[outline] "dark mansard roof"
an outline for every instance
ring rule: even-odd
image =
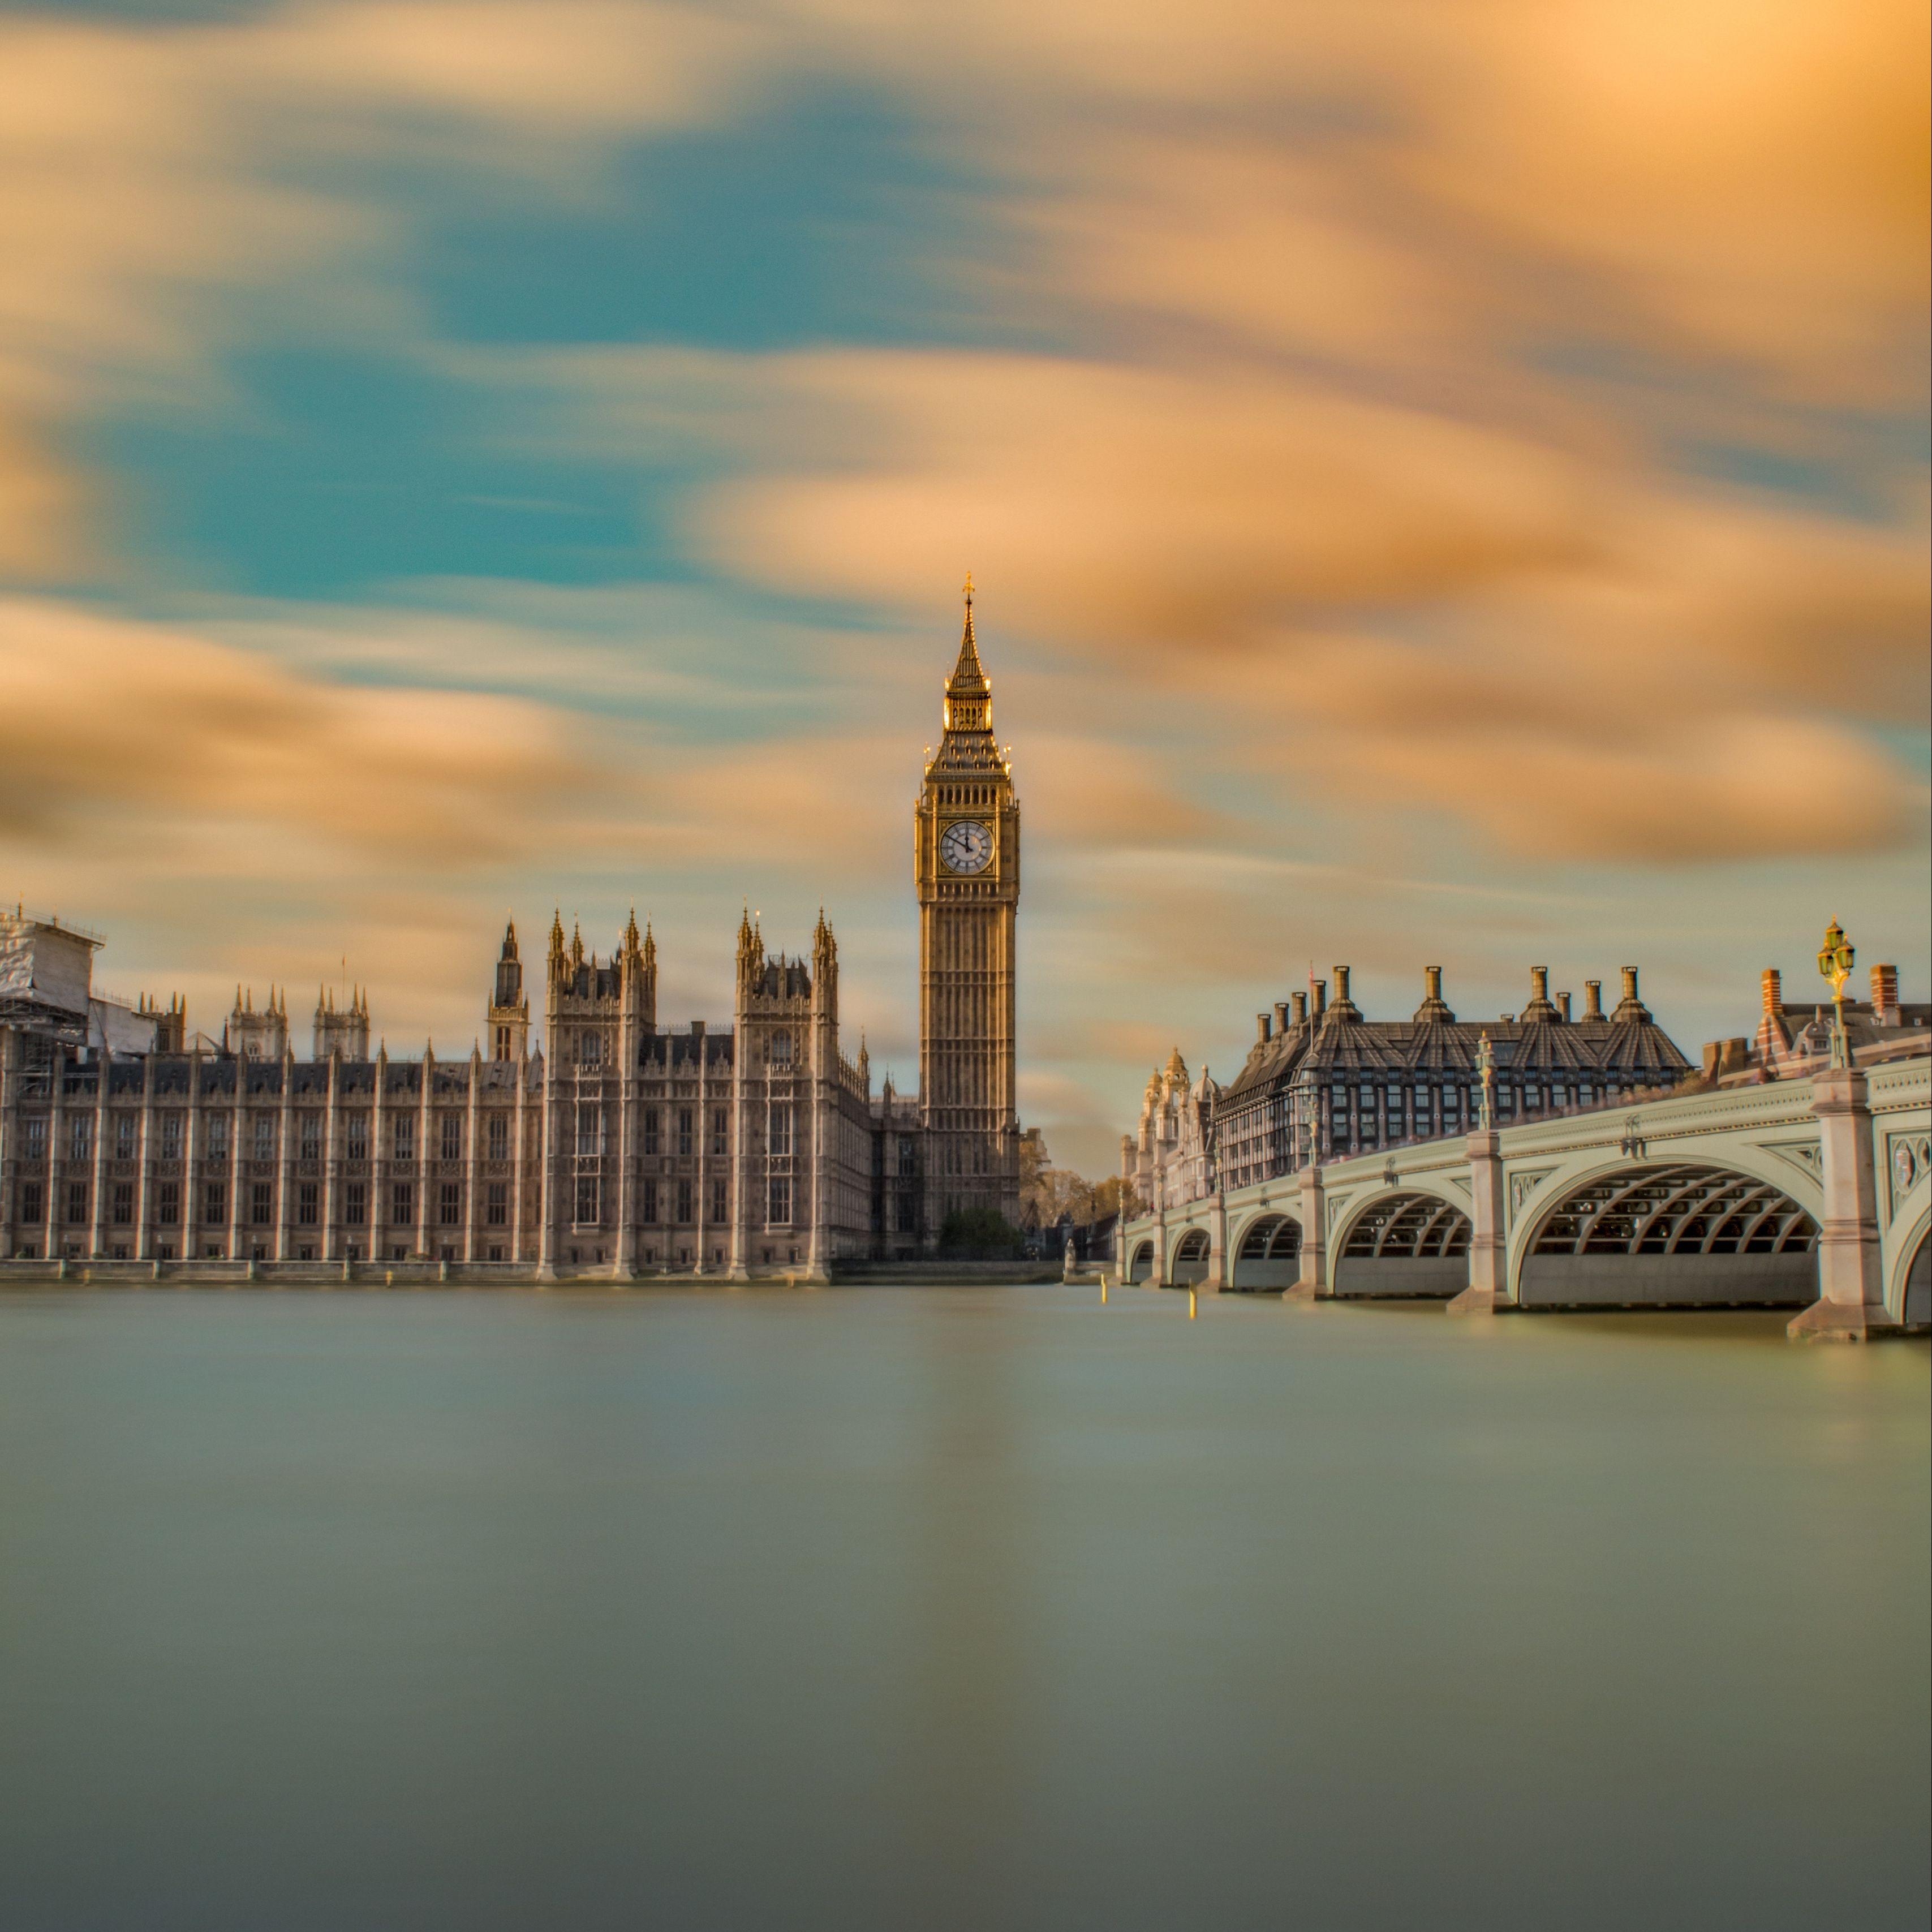
[[[1318,1082],[1380,1076],[1473,1076],[1481,1036],[1489,1035],[1499,1074],[1616,1074],[1640,1083],[1678,1078],[1690,1064],[1646,1010],[1640,1018],[1534,1018],[1468,1022],[1436,1017],[1401,1022],[1372,1021],[1332,1008],[1312,1022],[1297,1022],[1254,1048],[1239,1072],[1220,1090],[1218,1104],[1223,1109],[1272,1094],[1310,1069]]]

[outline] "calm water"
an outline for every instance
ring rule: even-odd
[[[1775,1318],[1522,1318],[1461,1324],[1430,1309],[1288,1308],[1134,1291],[873,1288],[807,1294],[46,1293],[0,1297],[0,1925],[37,1928],[1924,1928],[1928,1907],[1928,1354],[1786,1346]]]

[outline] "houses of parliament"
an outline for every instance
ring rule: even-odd
[[[55,922],[0,916],[0,1256],[163,1262],[441,1264],[550,1277],[674,1273],[824,1279],[842,1262],[920,1258],[992,1213],[1016,1220],[1016,924],[1020,880],[1020,812],[976,643],[970,578],[958,656],[944,688],[943,729],[913,811],[914,875],[920,913],[920,1088],[874,1088],[865,1048],[848,1059],[841,1043],[838,946],[823,914],[804,952],[773,952],[748,914],[740,924],[730,1025],[660,1019],[656,940],[632,918],[606,958],[554,920],[542,959],[526,967],[514,925],[504,932],[478,1046],[464,1059],[371,1058],[367,998],[319,998],[308,1059],[295,1055],[285,994],[238,995],[219,1043],[188,1036],[182,1004],[118,1006],[92,993],[93,935]]]

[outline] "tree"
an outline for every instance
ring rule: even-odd
[[[1132,1184],[1118,1176],[1109,1176],[1093,1188],[1088,1220],[1096,1220],[1118,1212],[1124,1220],[1133,1220],[1144,1210],[1144,1204]]]
[[[1021,1224],[1028,1232],[1054,1228],[1068,1219],[1078,1226],[1085,1224],[1117,1211],[1124,1184],[1118,1177],[1110,1176],[1095,1184],[1071,1170],[1055,1168],[1039,1130],[1032,1128],[1022,1136],[1020,1150]]]
[[[1018,1259],[1024,1253],[1024,1236],[993,1208],[974,1208],[952,1211],[945,1216],[940,1233],[940,1252],[947,1258],[982,1260]]]

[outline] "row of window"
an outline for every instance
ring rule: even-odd
[[[247,1207],[246,1220],[254,1226],[272,1226],[274,1220],[274,1191],[272,1182],[255,1182],[238,1198]],[[44,1220],[48,1199],[41,1182],[28,1180],[20,1184],[17,1198],[18,1219],[27,1226]],[[162,1227],[179,1224],[182,1206],[181,1184],[167,1180],[155,1185],[154,1220]],[[202,1190],[202,1224],[223,1225],[229,1220],[230,1196],[225,1182],[206,1182]],[[109,1198],[108,1220],[115,1226],[133,1226],[136,1217],[136,1192],[134,1183],[116,1182]],[[295,1188],[293,1221],[300,1226],[320,1224],[320,1184],[302,1181]],[[63,1218],[68,1225],[86,1225],[90,1221],[90,1184],[74,1180],[65,1184]],[[349,1226],[365,1225],[370,1213],[367,1184],[351,1181],[343,1188],[343,1220]],[[462,1224],[462,1189],[458,1183],[444,1183],[440,1187],[436,1204],[439,1225],[456,1227]],[[412,1224],[416,1219],[416,1196],[412,1183],[393,1183],[388,1198],[392,1224]],[[508,1183],[487,1183],[484,1217],[487,1226],[506,1226],[509,1218]]]
[[[606,1115],[601,1102],[581,1102],[578,1104],[575,1134],[576,1154],[580,1157],[602,1157],[606,1148]],[[690,1158],[696,1150],[700,1109],[686,1105],[671,1110],[669,1138],[677,1156]],[[767,1131],[772,1153],[790,1154],[792,1144],[792,1111],[790,1103],[775,1103],[770,1109]],[[665,1152],[665,1124],[658,1106],[644,1107],[640,1123],[643,1154],[648,1156]],[[730,1117],[727,1108],[716,1107],[710,1110],[708,1150],[712,1158],[724,1158],[729,1154]]]
[[[1495,1091],[1498,1106],[1509,1106],[1514,1098],[1530,1108],[1540,1108],[1546,1092],[1551,1106],[1594,1106],[1599,1098],[1612,1101],[1620,1090],[1616,1082],[1580,1078],[1574,1081],[1498,1082]],[[1376,1110],[1378,1099],[1384,1099],[1390,1118],[1400,1118],[1407,1090],[1394,1083],[1384,1088],[1364,1082],[1354,1094],[1359,1110],[1365,1117]],[[1412,1093],[1414,1111],[1419,1118],[1429,1114],[1432,1095],[1439,1094],[1446,1111],[1456,1112],[1460,1096],[1468,1095],[1472,1105],[1474,1088],[1450,1086],[1438,1088],[1418,1085]],[[1351,1090],[1339,1084],[1329,1089],[1331,1106],[1338,1112],[1346,1112]]]
[[[655,1179],[645,1179],[638,1184],[638,1216],[642,1224],[694,1225],[698,1196],[696,1184],[686,1178],[661,1186]],[[604,1192],[601,1177],[585,1174],[577,1178],[574,1220],[579,1226],[597,1226],[602,1222]],[[792,1219],[793,1187],[790,1177],[779,1176],[770,1180],[766,1193],[767,1225],[789,1226]],[[710,1182],[706,1220],[712,1225],[725,1225],[731,1218],[728,1183],[721,1178]]]
[[[659,1222],[661,1206],[676,1225],[694,1225],[698,1197],[694,1183],[682,1179],[661,1190],[656,1180],[640,1184],[638,1214],[646,1225]],[[274,1190],[270,1182],[254,1182],[238,1199],[246,1208],[248,1223],[258,1227],[274,1225]],[[412,1226],[417,1219],[417,1194],[412,1182],[390,1183],[386,1200],[389,1225]],[[436,1224],[448,1228],[463,1226],[463,1189],[459,1183],[444,1182],[438,1186],[434,1200]],[[26,1180],[18,1185],[18,1220],[30,1227],[45,1221],[48,1198],[41,1182]],[[576,1220],[595,1225],[602,1220],[602,1189],[598,1176],[584,1176],[576,1184]],[[293,1221],[298,1226],[317,1226],[322,1216],[320,1184],[302,1181],[295,1188]],[[350,1180],[343,1188],[343,1222],[351,1227],[367,1225],[371,1206],[368,1184]],[[86,1226],[90,1222],[91,1187],[86,1180],[74,1180],[65,1185],[63,1219],[68,1226]],[[228,1220],[231,1198],[226,1183],[211,1180],[202,1186],[203,1225],[224,1225]],[[130,1181],[112,1183],[108,1219],[114,1226],[132,1226],[136,1218],[136,1188]],[[792,1215],[792,1185],[789,1177],[776,1177],[770,1183],[766,1203],[770,1223],[789,1226]],[[170,1180],[156,1184],[155,1220],[163,1227],[179,1225],[182,1207],[181,1184]],[[483,1216],[487,1226],[505,1226],[509,1221],[508,1183],[486,1183]],[[719,1226],[730,1220],[729,1184],[720,1178],[710,1183],[708,1221]]]
[[[668,1132],[660,1108],[646,1106],[640,1117],[643,1150],[648,1156],[664,1152],[668,1136],[678,1155],[688,1157],[696,1151],[700,1109],[686,1105],[671,1110]],[[578,1106],[576,1147],[579,1156],[601,1156],[604,1150],[605,1114],[601,1103],[585,1101]],[[434,1115],[436,1157],[451,1161],[464,1158],[465,1116],[458,1111],[442,1111]],[[794,1148],[794,1107],[790,1102],[771,1103],[766,1120],[767,1150],[775,1156],[789,1156]],[[277,1156],[278,1116],[260,1111],[248,1117],[248,1152],[255,1160],[270,1160]],[[350,1161],[367,1159],[370,1150],[370,1114],[359,1109],[342,1116],[344,1154]],[[324,1148],[323,1116],[306,1110],[296,1114],[297,1158],[320,1160]],[[486,1157],[494,1161],[510,1159],[514,1141],[512,1116],[494,1112],[484,1117]],[[400,1161],[416,1158],[418,1118],[412,1112],[391,1117],[391,1155]],[[230,1114],[224,1110],[204,1116],[204,1152],[212,1158],[226,1157],[230,1148]],[[82,1162],[93,1157],[93,1115],[76,1114],[69,1121],[68,1158]],[[138,1116],[125,1112],[113,1114],[115,1157],[130,1160],[137,1154]],[[160,1158],[180,1158],[183,1148],[182,1114],[172,1110],[159,1115]],[[708,1151],[722,1159],[729,1153],[729,1110],[720,1106],[710,1110]],[[29,1160],[44,1158],[46,1152],[47,1118],[34,1114],[25,1120],[23,1154]],[[909,1142],[902,1150],[902,1162],[911,1158]]]
[[[573,1048],[574,1064],[581,1069],[602,1068],[610,1058],[606,1036],[602,1031],[586,1029],[577,1034]],[[766,1046],[767,1062],[773,1066],[789,1066],[794,1060],[794,1043],[790,1033],[781,1030],[771,1036]],[[510,1058],[510,1028],[499,1028],[496,1036],[496,1056],[500,1060]],[[652,1058],[652,1040],[646,1040],[640,1047],[639,1064],[646,1064]]]
[[[266,1110],[247,1117],[250,1132],[244,1137],[246,1151],[253,1159],[273,1160],[277,1150],[278,1115]],[[435,1115],[436,1153],[442,1160],[460,1160],[464,1154],[464,1114],[445,1110]],[[323,1146],[323,1115],[305,1110],[295,1115],[298,1158],[321,1159]],[[345,1156],[350,1160],[366,1159],[369,1153],[370,1114],[358,1109],[342,1116]],[[506,1112],[485,1115],[487,1158],[501,1160],[512,1157],[512,1120]],[[203,1151],[211,1157],[226,1157],[230,1150],[230,1115],[224,1109],[203,1116]],[[74,1162],[91,1160],[94,1151],[94,1115],[80,1113],[68,1120],[68,1157]],[[112,1114],[113,1156],[130,1160],[137,1153],[138,1114],[124,1111]],[[180,1158],[183,1150],[183,1114],[176,1109],[159,1114],[159,1155],[163,1159]],[[416,1157],[417,1117],[412,1113],[392,1116],[391,1145],[394,1157],[406,1160]],[[30,1160],[45,1157],[49,1124],[45,1116],[33,1115],[23,1120],[23,1154]]]

